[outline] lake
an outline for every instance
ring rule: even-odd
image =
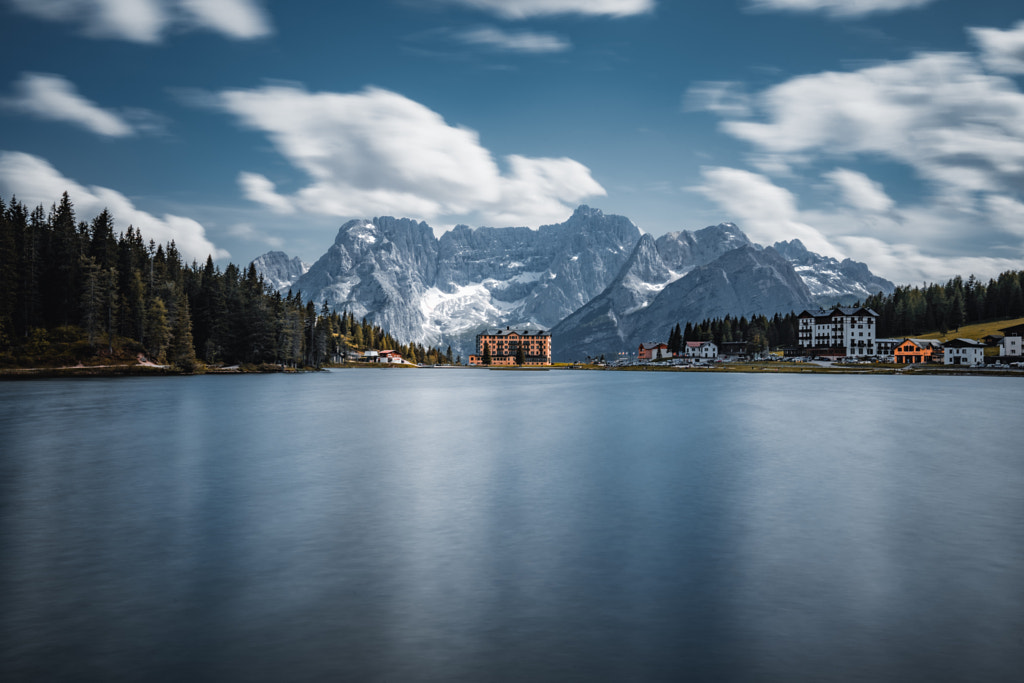
[[[367,369],[308,374],[54,380],[0,383],[0,675],[1,680],[492,681],[795,681],[1021,681],[1024,676],[1024,383],[1014,378]]]

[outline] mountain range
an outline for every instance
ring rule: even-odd
[[[458,226],[437,238],[429,225],[406,218],[381,217],[344,223],[330,248],[311,267],[281,252],[268,252],[252,263],[274,289],[301,292],[304,299],[369,318],[396,337],[442,348],[449,345],[462,356],[472,353],[475,335],[484,327],[511,325],[551,330],[556,361],[634,349],[640,342],[661,339],[675,323],[721,316],[784,312],[816,304],[850,300],[895,289],[893,283],[873,275],[865,264],[811,253],[797,239],[762,249],[732,223],[650,237],[624,216],[609,215],[582,205],[565,222],[533,229]]]

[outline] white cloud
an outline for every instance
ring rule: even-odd
[[[1005,31],[992,28],[969,28],[968,30],[972,38],[981,50],[983,61],[990,70],[1002,73],[1013,74],[1024,74],[1024,21],[1020,21],[1010,30]]]
[[[809,249],[824,255],[836,256],[840,253],[819,230],[801,221],[795,196],[788,190],[772,183],[767,177],[744,170],[724,167],[702,167],[703,184],[693,188],[720,206],[728,215],[728,219],[738,224],[754,242],[766,244],[797,238]]]
[[[985,201],[986,208],[996,224],[1006,232],[1024,238],[1024,203],[1013,198],[1001,195],[988,195]]]
[[[250,200],[265,205],[276,213],[285,214],[295,213],[295,208],[290,199],[277,193],[275,184],[263,175],[253,173],[243,172],[239,174],[238,181],[245,197]]]
[[[263,243],[276,249],[280,249],[284,247],[285,243],[281,237],[268,234],[255,228],[249,223],[235,223],[228,228],[227,232],[232,236],[250,241]]]
[[[798,238],[812,251],[840,258],[847,257],[867,263],[873,272],[896,282],[944,281],[957,274],[991,277],[1007,269],[1018,269],[1024,252],[1019,237],[1024,234],[1024,204],[1001,196],[991,196],[981,212],[961,206],[957,201],[931,201],[926,204],[900,207],[880,191],[880,186],[862,174],[840,168],[826,175],[835,182],[841,194],[849,200],[849,190],[853,187],[855,199],[874,208],[866,211],[864,206],[826,210],[801,208],[795,195],[764,176],[733,168],[715,167],[702,169],[703,185],[693,188],[714,202],[756,242],[763,244]],[[994,239],[974,231],[975,226],[986,221],[1003,222],[1005,233],[1014,236],[1010,241]],[[1005,254],[1000,256],[980,255],[989,252]],[[888,206],[884,214],[873,210]]]
[[[503,51],[529,53],[533,54],[562,52],[570,49],[571,45],[567,40],[552,34],[538,33],[526,31],[518,32],[511,32],[492,27],[481,27],[459,33],[455,36],[465,44],[486,46]]]
[[[74,124],[99,135],[110,137],[125,137],[135,134],[132,125],[114,111],[101,108],[93,102],[81,96],[71,82],[59,75],[32,73],[24,73],[14,86],[16,96],[0,100],[2,105],[40,118]]]
[[[59,199],[62,193],[67,191],[81,219],[98,215],[105,207],[112,213],[120,232],[132,225],[141,230],[145,240],[153,239],[160,244],[174,240],[185,259],[203,261],[209,254],[218,259],[230,257],[230,253],[216,247],[206,238],[204,226],[192,219],[167,213],[159,218],[137,208],[129,198],[113,189],[97,186],[86,187],[64,176],[43,158],[20,152],[0,151],[0,189],[6,196],[16,195],[19,201],[31,208],[39,204],[49,206]]]
[[[931,53],[845,72],[825,72],[792,78],[749,97],[749,108],[722,106],[714,98],[707,107],[723,116],[721,130],[754,146],[747,162],[776,177],[791,179],[794,186],[805,184],[799,172],[814,172],[829,160],[841,159],[844,164],[894,162],[913,170],[924,183],[916,198],[899,205],[881,185],[859,171],[838,167],[824,174],[834,189],[833,199],[801,208],[797,197],[764,176],[734,169],[706,169],[699,191],[730,213],[761,242],[798,237],[814,249],[799,231],[839,248],[844,255],[868,263],[872,270],[897,282],[940,281],[957,274],[995,275],[1001,270],[1020,267],[1024,252],[1020,237],[1024,234],[1024,95],[1014,80],[985,71],[979,58],[965,53]],[[994,48],[986,56],[991,60],[998,51]],[[722,93],[739,89],[731,84]]]
[[[656,4],[655,0],[438,0],[448,4],[457,4],[472,8],[490,12],[507,19],[522,19],[531,17],[567,14],[578,14],[583,15],[621,17],[643,14],[653,11]]]
[[[236,116],[244,126],[267,134],[279,153],[310,177],[311,184],[289,197],[278,194],[269,180],[253,173],[239,177],[247,196],[281,212],[288,204],[313,213],[341,216],[402,215],[428,220],[454,216],[470,222],[507,221],[524,226],[564,219],[579,199],[606,194],[584,165],[570,159],[507,157],[508,172],[503,173],[474,130],[449,125],[437,112],[393,92],[372,87],[354,94],[312,93],[296,86],[268,86],[260,89],[227,91],[219,94],[220,107]]]
[[[262,7],[251,0],[180,0],[180,7],[190,14],[197,26],[213,30],[235,39],[253,39],[268,35],[273,32],[269,19]]]
[[[894,202],[885,192],[883,186],[862,173],[842,168],[837,168],[823,175],[839,188],[846,202],[853,208],[872,213],[885,213],[893,208]]]
[[[1019,270],[1020,259],[980,256],[937,256],[924,253],[919,245],[907,243],[891,243],[872,237],[851,235],[836,238],[850,258],[867,263],[872,271],[898,283],[911,284],[926,282],[944,282],[957,275],[964,276],[974,274],[983,279],[993,277],[1006,270]]]
[[[742,83],[731,81],[705,81],[696,83],[689,88],[684,98],[684,111],[708,111],[725,117],[744,118],[751,114],[751,103]]]
[[[836,17],[859,17],[874,13],[893,12],[909,9],[915,9],[934,2],[934,0],[751,0],[750,5],[755,9],[803,12],[823,12]]]
[[[45,20],[81,24],[85,35],[96,38],[110,38],[142,43],[158,43],[169,30],[176,26],[205,28],[235,39],[248,39],[264,36],[271,32],[270,22],[258,0],[10,0],[15,8],[26,14]]]
[[[1024,177],[1024,97],[1012,80],[983,73],[975,59],[961,53],[937,53],[849,72],[827,72],[794,78],[761,93],[754,99],[767,122],[728,120],[722,123],[723,131],[754,144],[760,151],[780,155],[875,155],[908,165],[945,192],[993,192],[1019,187]]]

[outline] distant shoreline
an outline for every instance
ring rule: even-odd
[[[910,365],[901,367],[805,366],[798,364],[779,364],[725,363],[710,367],[687,367],[647,365],[641,366],[609,367],[590,365],[517,368],[513,367],[501,367],[439,366],[445,369],[490,370],[509,372],[581,371],[689,373],[711,373],[825,375],[870,375],[1024,377],[1024,369],[1004,368],[965,368],[956,366]],[[202,372],[187,372],[169,366],[137,365],[77,366],[53,368],[0,368],[0,380],[62,379],[100,377],[153,377],[217,375],[303,374],[328,370],[365,369],[393,369],[399,366],[369,364],[350,364],[313,369],[276,368],[264,366],[257,368],[241,368],[237,366],[222,368],[207,368]],[[416,368],[405,366],[409,369],[438,369],[431,366]]]

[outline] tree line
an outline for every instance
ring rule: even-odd
[[[165,245],[146,240],[134,225],[115,235],[113,216],[106,209],[89,222],[78,221],[68,193],[46,211],[42,205],[30,210],[13,196],[7,203],[0,196],[0,364],[15,365],[42,359],[67,363],[104,350],[107,355],[142,353],[150,360],[194,372],[203,364],[270,364],[293,367],[318,367],[341,358],[347,349],[395,349],[411,362],[448,363],[452,352],[400,342],[371,322],[303,300],[301,292],[283,295],[270,289],[251,263],[245,270],[230,262],[223,270],[208,256],[204,264],[185,263],[173,240]]]
[[[942,334],[959,329],[962,325],[1006,318],[1024,317],[1024,293],[1022,287],[1024,272],[1009,270],[984,283],[972,275],[965,280],[959,275],[942,284],[925,284],[921,286],[899,286],[892,294],[884,295],[880,293],[867,298],[863,304],[879,313],[877,336],[882,338],[911,336],[937,330]]]
[[[720,347],[726,342],[745,342],[747,352],[752,353],[772,348],[797,345],[797,313],[790,312],[784,315],[777,313],[772,316],[756,315],[749,318],[742,316],[738,318],[728,315],[723,318],[705,319],[695,324],[687,321],[684,329],[678,322],[669,332],[667,345],[670,351],[677,354],[682,353],[686,342],[711,341]]]
[[[942,334],[957,330],[964,325],[993,320],[1024,317],[1024,293],[1022,287],[1024,271],[1004,271],[986,283],[972,275],[965,280],[959,275],[942,284],[925,284],[921,286],[899,286],[890,294],[878,293],[855,303],[853,307],[866,306],[878,313],[876,338],[901,338],[936,331]],[[684,329],[678,324],[669,330],[667,346],[671,352],[680,353],[686,341],[711,341],[720,346],[725,342],[746,342],[748,353],[773,348],[797,346],[798,312],[770,316],[730,317],[707,319],[695,324],[687,322]]]

